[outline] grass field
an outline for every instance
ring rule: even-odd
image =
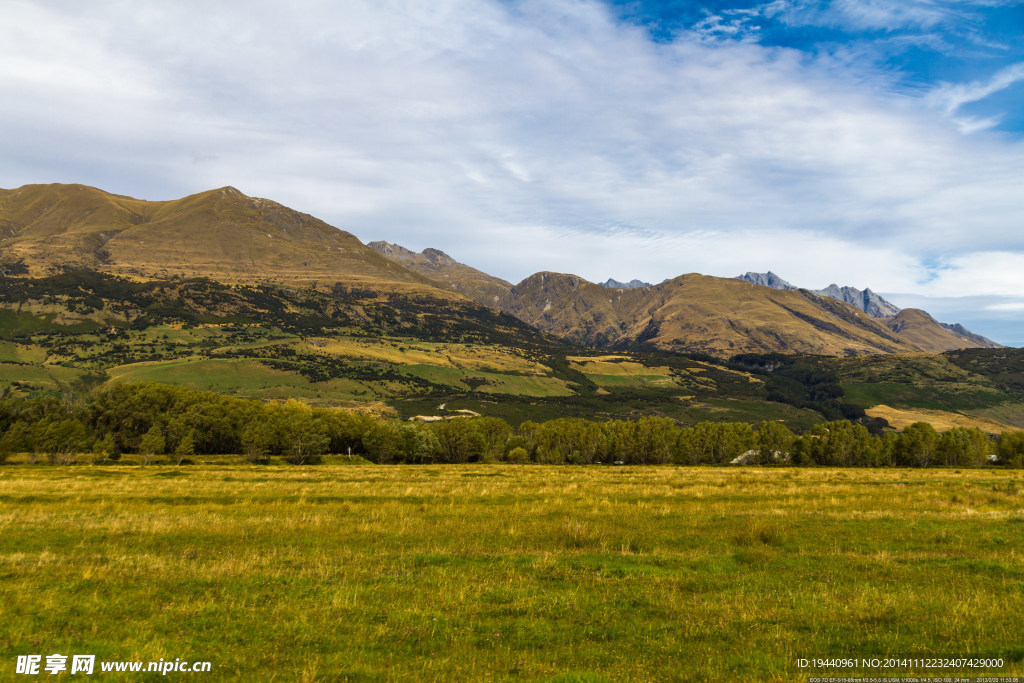
[[[321,466],[65,467],[8,465],[0,469],[0,679],[12,678],[17,654],[91,654],[99,660],[209,660],[213,670],[193,680],[545,680],[550,681],[807,680],[794,664],[799,656],[994,654],[1006,663],[992,674],[1024,674],[1024,651],[1019,632],[1024,602],[1024,472],[990,470],[924,471],[498,466]],[[907,669],[859,673],[908,675]],[[123,680],[157,680],[134,673]]]
[[[867,409],[866,413],[871,417],[880,417],[886,420],[891,427],[901,430],[916,422],[926,422],[932,425],[939,432],[947,431],[956,427],[977,428],[987,433],[996,434],[1021,429],[1011,424],[1002,423],[989,418],[946,411],[929,410],[924,408],[910,409],[899,409],[884,405],[878,405]]]

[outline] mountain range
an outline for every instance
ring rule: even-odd
[[[604,287],[618,289],[633,289],[652,286],[651,283],[644,282],[637,279],[634,279],[627,283],[623,283],[610,278],[608,280],[600,284]]]
[[[407,267],[485,305],[499,308],[542,330],[577,344],[615,349],[637,348],[644,345],[662,350],[703,352],[724,356],[740,353],[774,352],[835,355],[910,352],[936,352],[962,348],[999,348],[998,344],[956,325],[943,325],[919,309],[900,310],[871,291],[833,285],[818,292],[797,289],[771,272],[733,279],[689,274],[654,285],[635,280],[625,285],[612,279],[598,285],[575,275],[539,272],[514,285],[461,264],[442,252],[428,248],[420,254],[387,242],[374,242],[369,245]]]
[[[846,286],[841,287],[833,283],[823,289],[817,290],[811,290],[818,294],[846,302],[856,307],[873,317],[880,318],[890,318],[895,316],[900,312],[899,308],[884,299],[868,288],[861,290],[854,287]],[[767,273],[758,273],[748,272],[735,278],[756,284],[782,290],[793,290],[799,289],[769,270]]]
[[[170,201],[150,202],[112,194],[87,186],[54,184],[0,190],[0,270],[7,275],[35,277],[82,269],[139,279],[206,278],[228,284],[259,284],[326,291],[333,287],[359,288],[367,297],[376,291],[437,301],[436,314],[443,315],[445,302],[462,305],[473,302],[505,313],[574,344],[614,349],[652,349],[709,353],[722,356],[754,352],[845,355],[932,351],[998,345],[955,325],[943,326],[922,310],[896,309],[870,291],[831,286],[819,292],[795,288],[769,272],[758,282],[688,273],[653,286],[638,282],[594,284],[572,274],[538,272],[515,285],[472,268],[433,248],[418,253],[381,240],[365,245],[352,234],[270,200],[247,196],[229,186]]]

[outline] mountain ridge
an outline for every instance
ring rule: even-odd
[[[833,283],[824,288],[810,291],[852,304],[873,317],[891,317],[896,315],[900,309],[878,295],[869,288],[862,290],[849,286],[841,286]],[[783,290],[799,289],[773,272],[759,273],[749,271],[735,278],[759,285]]]
[[[897,328],[901,331],[909,327],[920,328],[923,319],[915,314],[900,317],[902,310],[919,310],[917,309],[900,309],[868,288],[862,290],[848,286],[841,287],[833,283],[821,290],[807,290],[853,305],[871,316],[885,321],[891,329]],[[927,313],[927,324],[939,325],[954,336],[973,346],[983,348],[1004,348],[1000,344],[968,330],[963,325],[938,322]],[[735,278],[750,283],[775,289],[799,289],[769,270],[767,273],[748,272]],[[935,339],[934,329],[928,332],[918,329],[917,333]]]
[[[367,242],[368,247],[414,272],[438,282],[440,285],[464,295],[484,305],[494,307],[512,286],[512,284],[471,267],[457,261],[441,250],[428,248],[418,253],[399,245],[380,240]]]
[[[42,276],[82,268],[131,277],[205,277],[224,282],[260,282],[310,286],[341,281],[363,283],[390,290],[436,289],[441,298],[452,296],[450,291],[386,258],[361,243],[354,235],[273,201],[249,196],[229,186],[190,195],[176,200],[153,202],[110,194],[86,185],[27,185],[14,190],[0,190],[0,262],[7,272],[17,271],[27,275]]]
[[[604,287],[616,289],[634,289],[642,287],[648,287],[652,286],[651,283],[641,281],[637,279],[634,279],[627,283],[623,283],[610,278],[604,282],[599,284]]]
[[[438,303],[476,301],[573,343],[604,348],[642,348],[726,355],[769,352],[840,355],[937,351],[983,345],[986,340],[954,326],[942,326],[925,313],[910,309],[890,318],[873,318],[852,304],[804,289],[762,287],[737,279],[688,274],[654,285],[621,289],[593,283],[573,274],[538,272],[515,285],[461,263],[436,248],[418,253],[381,240],[365,245],[352,234],[273,201],[249,196],[230,186],[167,201],[152,202],[111,194],[87,186],[52,184],[0,191],[0,267],[5,273],[38,276],[82,268],[133,278],[169,279],[203,277],[226,283],[252,283],[326,290],[333,288],[358,289],[364,298],[383,293],[420,296]]]
[[[777,284],[769,290],[786,294],[768,295],[760,287],[741,278],[720,278],[691,274],[643,287],[609,287],[607,283],[592,283],[577,275],[540,271],[511,286],[500,299],[474,297],[478,302],[496,307],[570,343],[607,348],[630,348],[645,345],[664,350],[701,352],[717,354],[776,352],[842,355],[881,353],[931,352],[995,344],[979,336],[969,337],[950,327],[943,327],[928,315],[909,312],[898,318],[875,318],[853,304],[825,293],[795,288],[773,273],[762,274],[763,280]],[[385,242],[373,242],[381,252],[406,264],[419,260],[418,273],[430,272],[423,255]],[[446,254],[445,274],[452,279],[457,270]],[[756,286],[744,293],[735,292],[732,282],[742,282],[745,287]],[[469,273],[482,274],[477,270],[457,263]],[[459,291],[470,294],[464,284]]]

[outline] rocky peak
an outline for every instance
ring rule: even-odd
[[[443,251],[433,248],[426,248],[421,253],[427,260],[435,264],[442,265],[451,265],[457,262]]]
[[[600,284],[604,287],[618,289],[634,289],[652,286],[650,283],[644,282],[637,279],[634,279],[627,283],[623,283],[610,278],[605,282]]]
[[[735,278],[754,284],[782,290],[792,290],[797,288],[770,270],[766,273],[762,273],[748,272]]]
[[[861,290],[848,286],[840,287],[834,283],[816,293],[826,296],[851,304],[873,317],[880,318],[893,317],[899,313],[900,309],[878,295],[868,288]]]

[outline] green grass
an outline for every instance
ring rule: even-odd
[[[863,383],[849,383],[845,382],[841,385],[845,392],[844,401],[853,403],[866,407],[883,404],[895,407],[914,407],[941,410],[959,410],[982,409],[997,405],[1007,400],[1007,395],[996,390],[982,387],[959,388],[955,390],[946,390],[932,386],[881,382]]]
[[[674,390],[678,391],[680,387],[672,377],[665,375],[645,375],[641,374],[623,375],[608,375],[587,373],[587,377],[597,385],[610,391],[623,390],[633,391],[640,390]]]
[[[46,360],[46,351],[37,345],[29,344],[21,344],[13,342],[0,341],[0,362],[9,363],[41,363]]]
[[[74,368],[52,365],[26,365],[14,363],[0,363],[0,388],[11,386],[12,382],[52,391],[64,390],[87,377],[89,371]]]
[[[341,379],[312,383],[299,374],[270,368],[255,360],[243,359],[208,359],[191,358],[178,360],[133,364],[113,368],[108,372],[114,382],[137,382],[152,381],[165,384],[181,385],[203,390],[249,398],[296,398],[314,401],[325,398],[339,400],[351,399],[356,396],[373,397],[374,391],[362,382]]]
[[[588,680],[801,680],[793,664],[800,655],[997,654],[1008,662],[998,674],[1024,674],[1018,627],[1024,601],[1024,475],[1018,471],[974,470],[955,471],[548,467],[536,466],[64,467],[9,465],[0,469],[0,663],[12,673],[16,654],[93,653],[100,659],[199,659],[214,663],[202,680]]]
[[[474,391],[486,394],[501,394],[528,397],[556,397],[573,395],[564,381],[554,377],[530,375],[507,374],[480,370],[467,370],[438,366],[417,364],[400,367],[400,372],[427,380],[437,385],[448,386],[458,391]]]
[[[1008,403],[1003,405],[972,411],[972,414],[991,419],[1020,428],[1024,428],[1024,403]]]

